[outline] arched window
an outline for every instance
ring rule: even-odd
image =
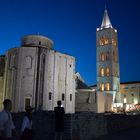
[[[110,83],[106,83],[106,90],[109,91],[110,89]]]
[[[110,70],[107,66],[106,71],[106,76],[109,76],[110,74]]]
[[[102,53],[101,61],[105,61],[105,55],[106,54]]]
[[[10,63],[10,69],[13,67],[15,67],[15,62],[16,60],[15,59],[16,55],[14,53],[12,56],[11,54]]]
[[[62,100],[63,102],[65,98],[65,94],[63,93],[62,93]]]
[[[72,94],[70,94],[70,101],[72,101]]]
[[[116,39],[114,38],[112,38],[112,44],[115,48],[117,44],[116,42]]]
[[[52,98],[52,94],[53,93],[49,92],[49,100],[53,99]]]
[[[99,43],[101,46],[104,45],[104,38],[102,36],[99,41]]]
[[[101,68],[101,69],[100,73],[103,78],[104,76],[104,68]]]
[[[107,45],[108,45],[109,42],[108,37],[104,37],[104,44]]]
[[[107,52],[106,55],[106,60],[109,60],[109,52]]]
[[[104,91],[104,83],[101,83],[100,88],[101,91]]]
[[[26,56],[25,61],[25,68],[30,69],[32,66],[32,60],[31,56]]]

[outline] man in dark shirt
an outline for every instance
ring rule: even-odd
[[[63,106],[62,108],[62,104],[60,100],[56,102],[58,103],[57,104],[58,106],[54,108],[55,116],[55,133],[56,131],[55,136],[55,140],[62,140],[63,139],[64,125],[64,118],[65,112]]]

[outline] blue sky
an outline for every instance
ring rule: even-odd
[[[140,33],[140,15],[139,0],[86,0],[0,0],[0,54],[5,54],[7,50],[11,48],[20,46],[20,40],[22,36],[30,34],[38,34],[44,35],[48,37],[54,41],[54,49],[58,51],[72,55],[76,58],[76,71],[78,71],[89,85],[96,84],[96,28],[100,27],[102,21],[105,5],[106,4],[111,22],[114,28],[118,30],[119,53],[120,65],[120,72],[121,82],[134,81],[140,81],[140,66],[139,62],[140,58]]]

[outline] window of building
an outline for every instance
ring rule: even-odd
[[[104,37],[104,44],[107,45],[108,45],[109,42],[108,37]]]
[[[97,101],[97,95],[95,90],[95,104]]]
[[[62,93],[62,101],[64,101],[65,97],[64,93]]]
[[[133,93],[131,94],[132,98],[132,103],[134,103],[134,94]]]
[[[102,52],[101,61],[105,61],[105,54],[103,53]]]
[[[101,91],[104,91],[104,83],[102,83],[101,86]]]
[[[10,65],[10,69],[14,67],[15,65],[15,54],[13,56],[12,54],[10,60],[9,63],[10,61],[9,67]]]
[[[106,60],[109,60],[109,52],[107,52],[106,55]]]
[[[25,109],[26,107],[31,105],[30,102],[31,104],[31,99],[29,98],[25,98]]]
[[[99,41],[99,43],[101,46],[104,45],[104,38],[102,36]]]
[[[104,68],[101,68],[101,76],[104,77]]]
[[[50,92],[49,92],[49,99],[50,101],[52,97],[52,93]]]
[[[112,38],[112,45],[115,47],[117,45],[116,40],[115,38]]]
[[[124,97],[124,103],[127,103],[127,99],[128,98]]]
[[[106,76],[109,76],[110,74],[110,70],[107,66],[106,71]]]
[[[110,89],[110,83],[106,83],[106,90],[109,91]]]
[[[70,94],[70,101],[72,101],[72,94]]]
[[[32,66],[32,60],[31,56],[26,56],[25,61],[25,68],[30,69]]]

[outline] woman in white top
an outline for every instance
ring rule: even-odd
[[[25,115],[23,119],[21,130],[22,131],[21,140],[32,140],[32,112],[33,108],[29,106],[28,105],[25,109],[26,111]]]

